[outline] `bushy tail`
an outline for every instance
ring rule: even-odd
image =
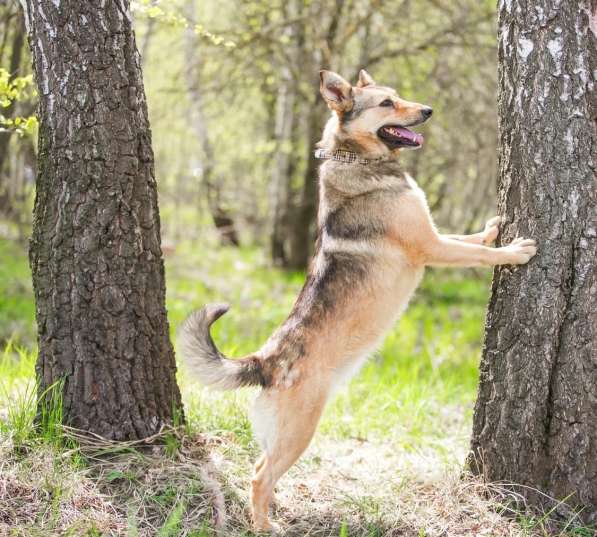
[[[230,308],[226,304],[210,304],[190,315],[180,328],[178,332],[179,351],[190,372],[204,384],[223,390],[234,389],[245,386],[265,386],[261,360],[255,356],[251,356],[236,360],[226,358],[216,347],[210,333],[210,326]]]

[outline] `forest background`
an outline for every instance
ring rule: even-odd
[[[289,311],[303,281],[315,236],[317,162],[312,155],[329,113],[319,97],[319,68],[331,68],[354,81],[361,67],[405,97],[434,107],[433,119],[421,128],[425,148],[404,155],[404,165],[428,195],[430,207],[442,232],[476,232],[495,211],[497,136],[496,113],[496,14],[493,0],[411,0],[213,1],[176,0],[131,2],[153,134],[167,284],[167,303],[172,333],[189,312],[209,301],[228,301],[234,307],[214,333],[225,354],[238,355],[255,350]],[[550,517],[517,511],[507,493],[478,494],[479,482],[459,479],[469,445],[472,411],[476,393],[484,311],[489,292],[489,270],[430,270],[410,309],[358,377],[328,408],[316,443],[301,464],[289,474],[279,503],[297,535],[379,535],[398,530],[424,535],[489,531],[491,535],[543,535]],[[8,452],[31,436],[33,409],[32,384],[35,349],[34,305],[27,256],[36,173],[36,100],[24,25],[18,1],[0,1],[0,287],[0,344],[3,348],[0,412],[3,451]],[[120,531],[170,535],[200,535],[216,506],[197,504],[197,482],[184,478],[176,463],[153,465],[153,472],[178,486],[142,478],[149,463],[104,469],[103,481],[70,459],[56,463],[56,440],[51,434],[32,455],[13,459],[3,469],[3,482],[30,488],[28,505],[5,507],[23,530],[94,535]],[[213,394],[182,375],[180,381],[187,412],[188,437],[200,434],[228,471],[223,491],[239,508],[230,516],[241,532],[246,525],[246,486],[249,461],[256,452],[245,413],[251,393]],[[53,496],[50,508],[39,489]],[[81,507],[81,497],[93,498]]]

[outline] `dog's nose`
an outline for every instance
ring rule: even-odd
[[[421,112],[424,118],[427,119],[432,115],[433,111],[434,110],[430,107],[426,107],[422,109]]]

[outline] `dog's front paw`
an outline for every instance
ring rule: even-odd
[[[503,264],[511,264],[515,265],[526,264],[537,252],[536,242],[532,239],[516,238],[513,242],[506,246],[499,248],[499,250],[505,254],[505,258]]]
[[[484,230],[482,233],[482,240],[483,244],[488,246],[493,243],[496,239],[499,233],[499,226],[501,219],[499,216],[495,216],[486,222]]]

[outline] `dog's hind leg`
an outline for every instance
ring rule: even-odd
[[[256,466],[256,470],[251,482],[251,509],[254,527],[258,531],[266,531],[272,528],[269,518],[269,506],[271,499],[271,492],[273,489],[271,471],[268,462],[267,454],[264,453],[260,459],[261,464]]]
[[[266,403],[270,410],[274,409],[273,415],[275,423],[266,428],[270,434],[264,443],[265,452],[256,464],[256,471],[252,480],[251,495],[252,511],[255,528],[259,530],[267,530],[271,528],[268,514],[275,484],[280,478],[296,461],[309,445],[315,431],[326,400],[322,397],[314,399],[312,394],[306,394],[298,390],[289,390],[267,395],[267,401],[261,400],[258,406]],[[297,400],[297,395],[303,399],[308,400]]]

